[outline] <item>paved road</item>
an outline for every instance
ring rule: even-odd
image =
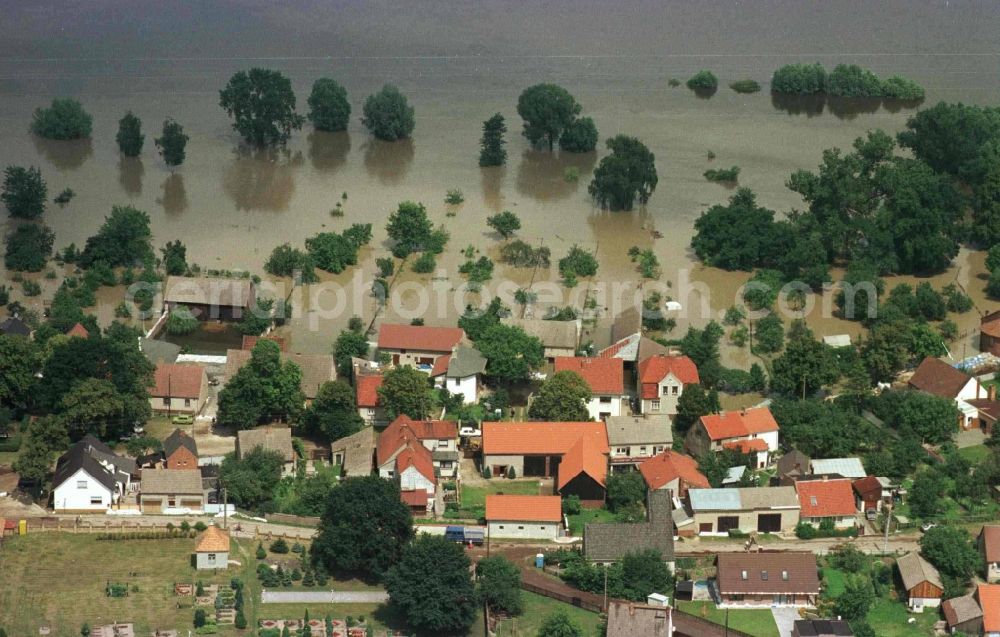
[[[797,608],[789,607],[772,607],[771,611],[775,621],[780,637],[792,637],[792,633],[795,621],[801,618]]]
[[[376,604],[388,601],[388,594],[384,591],[262,591],[262,603],[307,603],[311,604],[332,603],[371,603]]]

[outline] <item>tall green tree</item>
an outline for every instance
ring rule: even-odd
[[[363,107],[362,124],[378,139],[388,141],[395,141],[409,137],[412,133],[415,124],[413,107],[409,105],[407,98],[394,85],[385,84],[379,92],[368,96]]]
[[[413,537],[412,517],[409,508],[400,499],[398,485],[376,476],[346,478],[336,489],[331,491],[318,531],[311,548],[312,560],[334,573],[357,575],[371,581],[381,579],[390,566],[399,562],[404,548]]]
[[[520,568],[504,556],[495,556],[482,559],[477,562],[475,570],[477,581],[476,589],[479,597],[494,613],[501,612],[511,616],[519,615],[524,611],[524,606],[520,588],[521,582]]]
[[[189,138],[183,131],[183,127],[171,118],[164,121],[161,137],[154,139],[154,142],[166,164],[172,168],[180,165],[184,162],[186,155],[186,144]]]
[[[314,82],[311,93],[307,101],[310,110],[308,114],[309,119],[317,130],[326,131],[345,131],[347,127],[351,111],[351,107],[347,97],[346,89],[333,79],[329,78],[320,78]]]
[[[642,206],[647,203],[658,183],[654,154],[641,142],[636,138],[623,135],[618,135],[607,140],[607,146],[612,152],[603,158],[596,169],[588,191],[602,208],[608,208],[612,210],[631,210],[637,200]]]
[[[228,382],[219,395],[217,420],[221,424],[243,429],[274,420],[294,418],[300,413],[304,402],[304,397],[300,388],[301,378],[301,369],[293,361],[282,361],[280,350],[277,344],[270,340],[262,339],[254,346],[250,360]]]
[[[982,558],[967,530],[958,527],[949,525],[943,525],[932,528],[923,535],[920,540],[920,549],[922,556],[937,568],[942,574],[966,581],[982,566]]]
[[[836,614],[850,621],[861,619],[865,617],[875,602],[875,594],[870,579],[865,575],[858,574],[848,578],[844,590],[835,602],[835,610]]]
[[[5,240],[6,248],[4,259],[5,266],[8,270],[37,272],[43,269],[51,256],[55,235],[44,223],[30,223],[17,226],[12,233],[8,234]]]
[[[41,365],[41,354],[35,341],[17,336],[0,334],[0,408],[25,408],[32,398],[31,389],[36,381],[36,375]]]
[[[522,227],[519,217],[508,209],[487,218],[487,225],[495,230],[502,238],[507,239]]]
[[[350,377],[352,373],[352,358],[364,358],[368,356],[369,346],[367,338],[362,331],[349,329],[341,332],[336,339],[334,347],[334,356],[338,375],[342,377]]]
[[[774,211],[756,205],[755,194],[748,188],[739,188],[726,205],[716,205],[703,212],[695,222],[695,233],[691,241],[691,245],[699,259],[711,265],[728,270],[741,270],[748,271],[765,264],[773,248],[771,241],[774,231]]]
[[[92,124],[92,118],[83,108],[79,101],[69,98],[54,98],[48,108],[38,108],[34,112],[30,130],[37,136],[48,139],[65,140],[85,138],[91,136]]]
[[[285,143],[290,137],[292,130],[300,130],[305,118],[295,112],[296,100],[290,80],[278,71],[253,67],[248,71],[240,71],[232,76],[224,89],[220,91],[220,105],[234,121],[232,126],[248,143],[258,147]]]
[[[550,152],[565,129],[571,125],[581,111],[581,107],[567,90],[555,84],[544,83],[531,86],[523,91],[518,99],[517,111],[523,122],[523,134],[532,145],[539,146],[546,143]]]
[[[506,164],[507,153],[504,147],[506,143],[505,136],[507,129],[504,118],[499,112],[483,122],[483,131],[480,146],[479,164],[481,167],[498,166]]]
[[[558,610],[547,617],[538,630],[536,637],[584,637],[583,631],[569,616],[564,610]]]
[[[47,194],[47,186],[41,175],[40,170],[33,166],[26,168],[19,166],[9,166],[5,169],[3,189],[0,193],[0,199],[6,206],[11,216],[26,219],[36,219],[44,213]]]
[[[127,157],[135,157],[141,154],[142,149],[145,137],[141,131],[141,120],[135,115],[131,111],[127,111],[125,115],[119,120],[119,127],[116,137],[116,141],[119,147],[120,152]]]
[[[254,511],[259,511],[264,508],[273,500],[276,487],[281,480],[284,460],[277,451],[256,447],[239,458],[233,453],[227,454],[220,468],[220,481],[226,488],[229,501],[241,507]]]
[[[151,235],[149,214],[130,206],[114,206],[110,216],[106,217],[97,234],[87,239],[84,249],[80,255],[79,264],[85,268],[98,261],[102,261],[112,267],[129,266],[142,261],[153,260],[153,251],[150,241]]]
[[[386,588],[392,606],[398,609],[410,627],[428,634],[456,634],[469,628],[475,619],[478,608],[478,600],[470,575],[471,563],[462,546],[439,536],[421,535],[402,551],[401,559],[388,570],[385,577]],[[421,581],[421,586],[414,586],[414,581]]]
[[[713,390],[708,392],[699,384],[686,385],[677,402],[677,413],[674,423],[678,436],[684,436],[687,432],[702,416],[717,412],[720,408],[717,393]]]
[[[647,488],[642,474],[636,471],[611,473],[607,481],[607,502],[609,510],[616,512],[636,504],[645,504]]]
[[[836,356],[828,346],[814,338],[812,332],[807,329],[790,338],[783,354],[774,360],[772,371],[771,385],[773,390],[788,396],[802,397],[812,395],[821,388],[836,382],[840,375]]]
[[[311,404],[304,412],[300,422],[303,428],[308,431],[322,434],[331,441],[356,433],[364,424],[358,412],[353,389],[345,381],[329,381],[320,386],[316,397]]]
[[[165,270],[168,275],[184,275],[188,269],[188,265],[186,259],[186,247],[179,239],[174,241],[168,241],[161,250],[163,264]]]
[[[62,396],[57,408],[71,438],[78,439],[89,433],[103,439],[110,440],[129,431],[134,423],[146,421],[151,414],[148,402],[140,400],[134,395],[119,392],[116,386],[108,380],[96,378],[86,378],[75,383],[67,393]]]
[[[560,148],[564,151],[576,153],[581,153],[592,152],[596,147],[598,140],[598,132],[595,124],[592,118],[588,117],[584,117],[575,120],[570,125],[566,127],[559,139]]]
[[[538,369],[544,361],[544,349],[539,338],[527,335],[522,328],[498,323],[487,328],[476,342],[476,346],[487,359],[487,375],[503,382],[517,382],[527,380],[533,370]]]
[[[429,380],[426,374],[410,366],[400,366],[386,372],[383,376],[383,382],[377,391],[381,402],[390,418],[394,418],[404,414],[414,419],[423,419],[428,417],[432,406]]]
[[[57,453],[65,450],[69,443],[65,427],[59,418],[47,416],[29,422],[17,460],[13,463],[13,468],[20,476],[21,482],[40,484],[44,482],[54,462]]]
[[[561,371],[554,374],[543,382],[532,402],[529,411],[529,417],[536,420],[551,421],[586,421],[590,418],[586,403],[591,397],[591,388],[587,383],[578,373],[571,371]]]
[[[387,234],[395,243],[393,250],[393,255],[402,258],[412,253],[426,248],[431,239],[433,228],[423,204],[407,201],[399,203],[396,211],[390,214],[386,227]]]

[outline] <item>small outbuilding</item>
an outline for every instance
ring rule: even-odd
[[[938,571],[915,551],[898,558],[897,564],[902,582],[907,593],[909,609],[914,612],[922,612],[925,607],[936,607],[940,605],[943,592],[943,585]]]
[[[486,495],[485,515],[490,536],[494,538],[543,539],[556,539],[559,535],[562,520],[561,501],[560,496],[524,495]]]
[[[215,526],[210,526],[198,538],[195,550],[196,558],[196,569],[201,570],[227,568],[230,548],[230,538],[229,533]]]

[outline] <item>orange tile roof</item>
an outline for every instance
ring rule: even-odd
[[[767,406],[739,411],[733,411],[702,416],[700,420],[711,440],[722,440],[743,437],[756,433],[761,433],[780,430],[778,425]]]
[[[242,340],[241,349],[244,350],[252,351],[259,340],[269,340],[276,343],[279,347],[280,351],[284,352],[288,352],[288,344],[286,339],[282,337],[271,335],[262,336],[248,335],[243,335]]]
[[[561,501],[560,496],[523,495],[487,495],[485,519],[489,521],[494,520],[522,521],[537,522],[558,522],[562,520]]]
[[[358,407],[373,408],[377,406],[379,398],[377,390],[381,385],[383,381],[383,377],[380,373],[376,375],[361,375],[357,377],[356,384],[356,403]]]
[[[89,338],[89,332],[82,324],[78,322],[66,333],[67,336],[72,337]]]
[[[564,455],[583,435],[593,439],[595,448],[604,454],[609,451],[605,422],[484,422],[482,426],[483,436],[483,455]]]
[[[852,516],[857,512],[853,489],[852,481],[848,479],[820,480],[799,481],[795,483],[801,508],[800,513],[801,518],[812,517]]]
[[[432,378],[446,373],[451,359],[451,354],[448,355],[440,356],[435,359],[430,375]]]
[[[436,480],[434,470],[432,456],[431,452],[418,442],[414,441],[409,441],[404,448],[395,459],[396,471],[396,475],[401,475],[408,467],[415,467],[420,474],[431,482],[436,484]]]
[[[709,480],[698,470],[698,463],[691,457],[671,450],[667,450],[639,464],[639,469],[650,489],[658,489],[678,478],[691,487],[710,488]]]
[[[686,356],[654,355],[640,362],[638,370],[639,378],[642,388],[642,398],[649,399],[657,397],[657,386],[667,375],[672,373],[682,384],[696,384],[700,382],[697,368],[693,361]]]
[[[556,372],[571,371],[580,375],[588,385],[594,395],[624,395],[624,360],[617,358],[563,357],[555,357],[554,368]]]
[[[558,477],[557,490],[561,490],[571,480],[582,473],[589,476],[602,486],[605,486],[608,459],[607,454],[609,450],[606,441],[606,432],[605,434],[603,451],[600,447],[601,441],[593,436],[584,435],[579,438],[562,457],[558,469]]]
[[[762,439],[756,438],[754,439],[743,439],[731,442],[727,442],[723,444],[723,448],[737,450],[744,455],[748,455],[753,452],[768,451],[768,444]]]
[[[156,366],[154,374],[154,387],[149,394],[156,397],[199,398],[201,393],[202,381],[205,372],[202,366],[194,364],[161,363]]]
[[[378,348],[383,349],[393,349],[436,352],[450,352],[466,335],[461,328],[418,326],[403,324],[382,324],[379,329],[378,340]]]
[[[987,633],[1000,631],[1000,584],[978,584],[977,593],[981,607],[983,611],[983,628]]]
[[[986,562],[1000,562],[1000,525],[985,525],[981,531]]]
[[[433,420],[414,421],[405,415],[400,415],[379,435],[377,447],[377,459],[380,466],[386,462],[401,447],[411,440],[419,442],[425,440],[454,439],[458,437],[458,426],[455,421]]]
[[[204,532],[198,540],[196,547],[196,552],[228,552],[230,549],[230,538],[227,532],[215,526],[209,526]]]

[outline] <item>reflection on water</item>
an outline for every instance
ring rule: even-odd
[[[224,355],[227,349],[240,349],[242,342],[242,335],[235,325],[216,322],[201,322],[196,330],[190,334],[180,335],[170,335],[165,331],[157,338],[180,346],[184,353],[211,355]]]
[[[492,210],[497,211],[502,210],[504,197],[501,192],[501,188],[506,174],[506,166],[497,166],[495,167],[487,167],[481,168],[481,185],[484,203]]]
[[[287,211],[295,188],[294,171],[304,161],[300,151],[292,152],[285,149],[274,149],[250,150],[241,148],[234,151],[234,159],[225,170],[223,177],[223,187],[234,203],[237,210]]]
[[[861,114],[872,114],[877,112],[882,103],[882,98],[853,98],[833,96],[827,96],[827,110],[839,119],[849,121],[854,119]]]
[[[924,100],[898,100],[894,99],[828,96],[822,94],[798,95],[771,93],[771,100],[772,106],[791,115],[805,115],[808,119],[822,114],[825,106],[827,112],[840,119],[849,121],[855,119],[859,115],[876,113],[880,107],[891,113],[897,113],[904,109],[916,109]]]
[[[577,191],[581,184],[589,182],[591,172],[596,162],[596,152],[584,153],[551,152],[543,150],[528,149],[523,153],[519,164],[516,187],[519,193],[541,201],[554,201],[563,199]],[[566,170],[570,167],[575,167],[579,173],[578,179],[571,181],[566,179]]]
[[[909,110],[918,108],[925,100],[922,98],[911,100],[903,100],[892,98],[883,98],[882,105],[885,110],[890,113],[897,113],[905,109]]]
[[[718,90],[716,86],[715,88],[698,88],[692,90],[694,94],[697,98],[706,100],[710,98],[715,95]]]
[[[31,135],[36,150],[56,167],[61,170],[75,169],[80,167],[89,156],[93,153],[92,140],[88,138],[73,140],[51,140]]]
[[[382,184],[391,185],[400,183],[408,171],[415,154],[413,140],[409,138],[398,141],[390,142],[370,138],[364,145],[364,164],[368,174],[378,179]]]
[[[799,95],[795,95],[771,92],[771,101],[772,105],[775,109],[787,112],[790,115],[805,115],[808,119],[822,114],[825,104],[825,95],[821,94]]]
[[[315,170],[330,173],[334,172],[344,164],[351,147],[350,138],[348,132],[333,132],[315,131],[308,135],[309,148],[308,152],[309,158]]]
[[[177,214],[182,212],[188,208],[188,202],[182,174],[176,173],[171,173],[165,180],[162,186],[163,193],[161,198],[158,201],[163,207],[167,214]]]
[[[119,161],[118,167],[119,173],[119,182],[125,192],[133,197],[141,195],[142,189],[142,180],[144,173],[144,167],[142,161],[139,157],[128,157],[122,156]]]

